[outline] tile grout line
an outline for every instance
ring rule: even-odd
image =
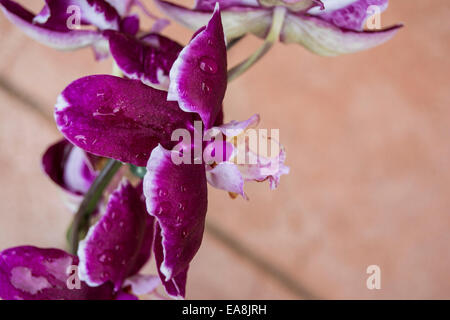
[[[46,120],[52,122],[53,118],[51,114],[45,111],[45,108],[40,104],[36,102],[28,95],[22,92],[18,87],[8,80],[2,76],[0,76],[0,88],[6,93],[28,107],[34,112],[35,112],[40,116]]]
[[[275,266],[250,250],[249,248],[244,246],[230,236],[227,232],[211,222],[207,222],[205,230],[217,240],[236,254],[251,264],[277,282],[283,287],[287,289],[292,293],[300,298],[307,299],[317,299],[317,297],[308,289],[297,282],[284,272],[280,270]],[[0,76],[0,89],[2,89],[9,95],[18,100],[35,112],[44,119],[53,125],[53,118],[50,113],[46,112],[44,107],[40,104],[34,101],[31,97],[24,93],[16,86],[5,78]]]
[[[256,254],[250,249],[234,239],[224,230],[215,224],[208,221],[206,224],[206,229],[210,235],[232,250],[236,254],[276,281],[282,286],[301,299],[312,300],[320,299],[308,289],[299,283],[283,271],[257,254]]]

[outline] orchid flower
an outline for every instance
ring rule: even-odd
[[[129,15],[132,5],[139,5],[147,14],[156,19],[142,5],[139,0],[46,0],[43,9],[37,14],[32,13],[14,1],[8,0],[0,0],[0,7],[7,18],[30,37],[37,41],[50,47],[62,50],[72,50],[92,46],[98,60],[107,57],[109,53],[108,42],[102,34],[102,30],[115,30],[134,35],[139,31],[139,19],[137,15]],[[157,20],[160,29],[166,20]]]
[[[47,148],[42,158],[42,167],[45,174],[57,185],[62,189],[66,206],[73,212],[77,212],[82,201],[88,192],[91,186],[98,176],[101,170],[105,165],[107,159],[93,155],[74,145],[64,138]],[[121,182],[122,177],[127,174],[126,168],[122,167],[114,176],[109,183],[105,193],[108,195],[112,193]],[[98,209],[93,212],[97,213],[102,210],[105,203],[101,200],[97,205]]]
[[[174,163],[173,159],[180,156],[186,149],[179,149],[180,142],[172,139],[172,133],[176,130],[183,129],[196,135],[195,121],[199,122],[206,128],[227,134],[226,129],[237,129],[238,134],[255,122],[253,117],[249,122],[233,122],[222,126],[222,105],[227,85],[227,67],[226,46],[219,8],[217,6],[208,24],[197,31],[188,45],[179,52],[174,50],[178,55],[170,71],[168,92],[148,86],[140,81],[105,75],[89,76],[78,80],[69,85],[62,93],[55,108],[55,117],[58,128],[69,141],[88,152],[135,165],[148,167],[144,180],[144,192],[148,213],[155,218],[154,252],[160,278],[169,295],[184,298],[187,273],[191,261],[200,247],[203,235],[207,205],[207,181],[220,188],[243,195],[243,182],[252,179],[259,181],[269,179],[275,188],[281,174],[288,173],[284,164],[284,150],[267,161],[283,164],[273,172],[261,170],[269,164],[261,156],[254,166],[240,166],[227,160],[227,167],[222,171],[213,168],[222,168],[221,163]],[[129,74],[136,74],[135,78],[148,77],[140,64],[117,63]],[[121,51],[117,50],[114,55],[116,61],[130,59],[130,56],[120,57]],[[241,149],[233,147],[234,154]],[[141,42],[136,42],[137,46],[146,45]],[[187,146],[181,141],[182,148]],[[237,135],[229,134],[231,138]]]
[[[388,0],[250,0],[197,0],[194,9],[190,9],[176,5],[166,1],[155,0],[158,5],[168,16],[190,28],[196,29],[205,23],[216,2],[220,3],[222,10],[223,23],[228,42],[249,33],[265,38],[272,43],[279,38],[283,43],[298,43],[315,53],[327,56],[331,56],[364,50],[380,44],[391,38],[396,32],[400,25],[396,25],[382,30],[372,31],[364,31],[365,22],[374,13],[369,10],[370,6],[377,5],[382,12],[388,5]]]
[[[147,214],[142,193],[142,183],[136,187],[125,181],[110,197],[105,213],[97,223],[90,228],[88,235],[81,243],[78,252],[78,257],[58,249],[45,249],[29,246],[10,248],[0,253],[0,298],[11,300],[23,299],[28,300],[55,300],[59,299],[82,300],[106,300],[111,299],[124,300],[137,299],[136,295],[154,293],[160,282],[157,276],[151,275],[142,275],[138,273],[150,258],[154,231],[154,219]]]
[[[174,41],[157,33],[152,32],[144,35],[138,38],[124,33],[112,31],[109,31],[104,34],[108,38],[110,51],[118,68],[127,78],[139,80],[145,84],[161,90],[167,90],[169,85],[169,73],[179,53],[183,47]]]
[[[69,207],[72,211],[76,211],[83,198],[98,175],[96,168],[101,159],[98,157],[87,153],[83,150],[75,146],[65,139],[62,139],[48,148],[45,152],[42,158],[42,168],[49,178],[62,189],[67,197]]]

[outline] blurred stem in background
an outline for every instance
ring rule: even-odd
[[[236,66],[229,70],[228,75],[228,83],[234,80],[246,71],[263,57],[270,49],[274,43],[278,41],[284,22],[286,14],[287,9],[284,7],[276,7],[274,10],[272,23],[271,28],[265,40],[263,45],[252,55],[244,61]],[[234,45],[233,41],[230,44]]]
[[[78,248],[79,240],[85,236],[90,226],[90,218],[91,216],[97,208],[98,203],[102,196],[104,191],[111,181],[114,176],[121,167],[122,163],[113,159],[109,159],[107,163],[89,189],[84,198],[74,218],[71,226],[69,230],[70,248],[71,253],[76,255]]]

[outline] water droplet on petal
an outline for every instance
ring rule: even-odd
[[[99,262],[107,264],[109,264],[113,261],[113,257],[111,253],[107,252],[103,252],[105,253],[100,254],[98,258]]]
[[[149,157],[149,154],[146,152],[142,152],[135,155],[136,160],[140,160],[147,161]]]
[[[102,222],[102,226],[103,228],[106,232],[110,231],[111,227],[111,223],[107,220],[105,220]]]
[[[170,202],[163,202],[157,206],[155,210],[154,214],[158,216],[169,213],[171,209],[171,205]]]
[[[93,114],[94,117],[100,117],[111,116],[115,116],[118,111],[120,111],[120,108],[116,108],[113,110],[108,106],[99,106]]]
[[[161,197],[166,197],[168,195],[168,191],[167,190],[163,188],[159,188],[158,191],[158,195]]]
[[[111,97],[111,90],[108,88],[102,88],[98,90],[96,96],[98,102],[104,102],[108,101]]]
[[[83,135],[77,135],[76,137],[75,135],[75,140],[76,140],[81,143],[86,144],[87,142],[87,138]]]
[[[72,125],[72,123],[69,118],[68,115],[65,114],[63,117],[64,126],[67,127],[68,127]]]
[[[185,201],[181,201],[178,205],[179,210],[184,211],[186,207],[186,203]]]
[[[211,87],[207,84],[204,82],[201,83],[201,88],[204,93],[209,93],[211,91]]]
[[[204,72],[210,74],[216,74],[218,70],[218,65],[215,59],[205,56],[201,58],[200,57],[199,63],[200,69]]]

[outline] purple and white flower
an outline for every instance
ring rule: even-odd
[[[195,30],[205,23],[214,7],[214,3],[220,3],[224,28],[228,41],[235,39],[250,33],[262,38],[267,36],[271,28],[276,27],[279,38],[284,43],[298,43],[317,54],[327,56],[332,56],[360,51],[379,45],[392,38],[402,25],[396,25],[380,30],[364,30],[365,21],[374,13],[369,10],[371,6],[377,6],[382,11],[388,7],[388,0],[256,0],[197,0],[194,8],[190,9],[162,0],[155,0],[159,7],[170,17],[188,27]]]
[[[42,157],[42,166],[43,170],[48,177],[63,190],[69,207],[72,211],[76,211],[83,198],[98,175],[97,166],[101,160],[101,158],[88,153],[82,149],[75,146],[65,139],[62,139],[49,147]]]
[[[106,209],[100,220],[91,228],[87,236],[80,244],[77,257],[59,249],[45,249],[29,246],[24,246],[7,249],[0,253],[0,298],[10,300],[57,300],[61,299],[80,300],[107,300],[111,299],[122,300],[137,299],[136,295],[140,295],[154,293],[160,282],[157,276],[139,274],[140,269],[150,260],[154,229],[154,219],[146,213],[145,200],[142,195],[142,183],[136,187],[125,181],[111,196]]]
[[[55,118],[58,127],[67,139],[87,152],[140,166],[147,166],[147,173],[144,179],[144,191],[148,213],[156,220],[153,250],[161,280],[170,296],[184,297],[187,273],[191,261],[200,247],[203,235],[207,205],[207,172],[211,164],[182,163],[174,164],[172,155],[181,153],[176,147],[180,141],[172,141],[172,134],[176,128],[194,132],[194,121],[201,121],[207,130],[221,125],[223,116],[222,105],[227,85],[227,68],[226,45],[218,6],[207,25],[196,32],[191,41],[178,55],[170,71],[170,82],[168,92],[156,89],[146,85],[139,80],[125,79],[105,75],[91,76],[79,79],[71,84],[62,92],[55,109]],[[229,170],[224,170],[223,178],[218,170],[209,173],[218,187],[226,189],[237,177],[240,181],[273,179],[272,186],[276,186],[279,176],[287,172],[283,151],[272,160],[283,164],[279,172],[264,175],[251,173],[248,168],[230,176]],[[112,269],[108,276],[82,277],[91,284],[97,284],[108,277],[119,287],[123,276],[114,274]],[[253,167],[255,172],[268,165],[267,161],[261,161]],[[146,70],[137,65],[136,69],[141,71],[141,75],[147,78]],[[243,190],[233,188],[229,191],[244,195]],[[229,126],[244,127],[243,123],[233,123]],[[238,171],[240,166],[229,165]],[[116,51],[115,60],[120,60]]]
[[[73,50],[89,46],[93,47],[97,60],[109,56],[108,42],[103,34],[103,30],[117,30],[135,36],[139,30],[139,16],[130,14],[131,6],[136,5],[143,7],[139,0],[46,0],[43,9],[36,15],[14,1],[8,0],[0,0],[0,7],[7,18],[31,38],[45,45],[61,50]]]

